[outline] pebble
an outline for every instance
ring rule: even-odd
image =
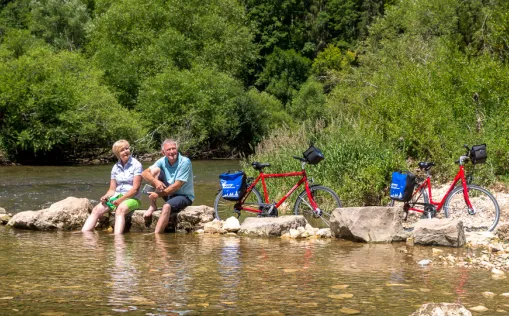
[[[469,308],[469,310],[479,312],[483,312],[488,310],[489,309],[484,306],[480,305],[478,306],[474,306],[476,307]]]
[[[433,248],[434,264],[448,266],[458,266],[477,269],[491,270],[493,279],[505,279],[507,274],[503,271],[509,271],[509,247],[498,239],[493,233],[480,232],[478,233],[467,233],[467,249],[474,249],[466,255],[456,257],[449,253],[446,257],[434,249]]]

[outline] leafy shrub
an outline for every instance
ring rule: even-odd
[[[120,138],[136,140],[144,133],[139,118],[134,114],[122,108],[116,101],[113,95],[104,87],[100,85],[100,74],[97,70],[89,68],[89,63],[77,54],[65,51],[56,54],[51,49],[40,47],[30,48],[20,58],[11,58],[16,54],[3,51],[0,56],[6,56],[0,64],[0,130],[4,149],[11,160],[27,163],[62,163],[78,158],[97,155],[103,150],[109,150],[113,142]]]
[[[256,176],[256,171],[250,167],[249,163],[253,161],[268,162],[272,165],[265,170],[270,173],[295,171],[299,170],[299,162],[291,156],[301,156],[311,142],[323,151],[326,159],[316,165],[307,167],[308,175],[319,183],[329,187],[337,193],[345,206],[376,205],[384,204],[388,201],[387,192],[392,171],[406,168],[406,164],[402,153],[379,139],[378,135],[370,135],[341,126],[334,123],[326,127],[319,120],[316,124],[304,123],[296,130],[282,129],[276,131],[269,137],[260,143],[255,154],[244,161],[243,166],[250,176]],[[278,200],[295,182],[296,177],[292,179],[268,180],[269,192],[275,192],[273,199]]]

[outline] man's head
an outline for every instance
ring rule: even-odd
[[[161,147],[162,153],[168,160],[172,165],[177,161],[178,157],[178,142],[172,139],[167,139],[162,143]]]
[[[128,157],[130,154],[130,146],[128,142],[128,141],[122,139],[115,142],[112,147],[112,151],[117,158],[118,159],[120,160],[122,155]]]

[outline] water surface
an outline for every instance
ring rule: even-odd
[[[110,174],[113,163],[102,165],[63,166],[0,166],[0,206],[12,213],[29,210],[37,210],[49,207],[51,204],[71,196],[81,198],[89,198],[94,204],[106,192],[109,186]],[[228,170],[239,168],[239,162],[235,160],[197,160],[192,162],[193,166],[195,191],[196,198],[193,205],[206,205],[213,206],[213,200],[219,188],[218,174]],[[147,206],[149,202],[147,196],[142,196],[142,207]],[[143,167],[147,168],[152,163],[143,163]]]
[[[44,232],[17,230],[0,225],[0,315],[115,315],[121,313],[135,315],[261,315],[338,315],[352,313],[363,315],[409,315],[421,305],[430,302],[458,302],[468,307],[483,305],[489,309],[484,315],[492,315],[509,310],[509,299],[499,295],[509,291],[509,281],[492,279],[490,271],[441,266],[421,267],[416,263],[423,259],[433,259],[431,247],[408,247],[404,244],[371,245],[335,240],[286,240],[278,238],[258,238],[184,234],[168,234],[160,235],[136,233],[115,236],[107,232],[78,233],[74,232]],[[44,167],[0,167],[0,205],[10,212],[41,209],[69,196],[97,199],[107,190],[111,164],[98,166]],[[218,187],[218,173],[238,168],[237,161],[193,161],[197,197],[195,205],[211,205]],[[463,256],[467,250],[443,248],[445,255]],[[482,292],[493,291],[496,297],[486,298]]]
[[[40,232],[15,230],[1,226],[0,231],[0,314],[83,315],[110,315],[121,313],[136,315],[192,315],[237,314],[256,315],[270,312],[274,315],[337,315],[358,310],[359,315],[408,315],[426,302],[458,302],[468,307],[483,305],[490,309],[482,315],[498,314],[497,310],[509,310],[508,299],[499,295],[509,291],[508,280],[492,280],[489,271],[439,266],[421,267],[416,262],[432,256],[430,247],[408,247],[404,244],[372,245],[354,243],[338,240],[284,240],[277,238],[258,238],[184,234],[165,234],[160,236],[131,233],[117,237],[103,231],[86,234],[66,232]],[[481,294],[486,291],[493,291],[498,295],[490,299]],[[465,251],[445,248],[445,252],[460,255]]]

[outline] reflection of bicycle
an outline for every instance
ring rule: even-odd
[[[295,156],[293,157],[301,162],[301,171],[284,173],[264,173],[263,169],[271,165],[268,163],[252,162],[252,167],[260,173],[254,180],[252,178],[247,180],[247,188],[245,193],[239,201],[231,201],[223,198],[223,192],[220,190],[214,202],[215,216],[218,219],[223,220],[235,214],[241,222],[247,217],[254,216],[262,217],[265,216],[278,216],[278,210],[286,214],[285,204],[283,204],[292,193],[304,183],[304,189],[298,196],[293,208],[294,215],[303,215],[311,226],[316,227],[330,227],[330,216],[333,210],[341,206],[340,199],[334,191],[326,187],[318,185],[310,185],[306,174],[305,167],[306,164],[316,164],[323,159],[323,155],[317,148],[311,147],[304,154],[304,158]],[[300,177],[297,183],[276,203],[271,204],[266,184],[266,179],[273,178],[280,178],[283,177]],[[260,181],[264,196],[263,200],[259,191],[256,187]]]
[[[477,163],[483,163],[486,158],[486,154],[481,158],[477,157],[477,162],[474,150],[470,149],[467,145],[464,145],[467,151],[466,155],[462,155],[456,163],[459,164],[459,170],[445,195],[439,202],[433,200],[431,188],[431,175],[430,170],[435,164],[432,162],[419,162],[418,166],[422,170],[426,172],[426,179],[417,179],[415,186],[416,188],[408,202],[404,202],[403,208],[406,214],[405,219],[406,221],[409,211],[423,213],[423,217],[431,218],[436,216],[443,206],[445,217],[460,218],[467,229],[485,229],[492,231],[498,223],[500,215],[500,211],[499,206],[494,196],[487,190],[477,185],[471,184],[472,175],[465,176],[465,171],[464,164],[470,160],[474,165]],[[393,199],[390,206],[394,206],[394,201]],[[470,215],[465,218],[464,213]],[[455,185],[461,181],[461,185]]]

